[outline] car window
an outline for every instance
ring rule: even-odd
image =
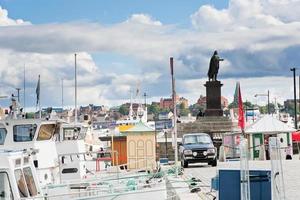
[[[11,200],[13,199],[13,195],[11,189],[11,187],[9,181],[8,176],[6,172],[0,172],[0,200]]]
[[[185,136],[184,140],[184,144],[208,144],[212,143],[211,138],[209,136],[205,135],[188,135],[190,136]]]

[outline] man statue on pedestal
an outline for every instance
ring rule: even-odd
[[[209,81],[217,81],[217,76],[219,68],[219,61],[223,61],[225,59],[222,59],[218,56],[218,52],[216,51],[214,51],[214,53],[210,60],[209,67],[208,75]]]

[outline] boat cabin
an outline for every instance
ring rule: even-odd
[[[10,200],[14,199],[27,198],[37,198],[42,196],[42,192],[39,186],[39,182],[36,175],[36,172],[32,163],[30,154],[26,152],[20,151],[10,151],[0,150],[0,199]]]
[[[58,127],[57,121],[46,121],[34,119],[9,119],[0,121],[0,149],[7,150],[28,150],[33,149],[37,152],[32,157],[34,165],[37,168],[39,177],[42,185],[48,184],[53,182],[55,178],[54,176],[57,165],[57,154],[55,141],[55,137],[58,133],[57,127]]]

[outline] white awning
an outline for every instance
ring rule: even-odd
[[[270,115],[266,115],[262,117],[245,129],[245,133],[253,134],[254,133],[279,133],[292,132],[296,131],[295,129],[289,126],[285,123],[281,121]]]

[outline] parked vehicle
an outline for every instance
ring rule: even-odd
[[[187,168],[190,162],[191,163],[207,163],[212,166],[217,166],[217,150],[214,146],[210,136],[208,134],[204,133],[195,133],[191,134],[187,134],[183,135],[182,142],[180,145],[179,150],[181,161],[181,163],[182,167]]]

